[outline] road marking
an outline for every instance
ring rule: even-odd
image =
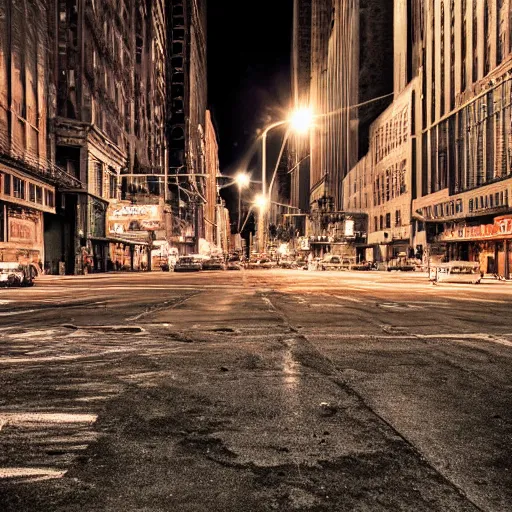
[[[34,312],[36,311],[40,311],[41,309],[38,310],[34,309],[30,309],[28,310],[12,311],[4,312],[0,312],[0,316],[12,316],[21,314]]]
[[[67,470],[59,470],[47,468],[40,468],[6,467],[0,467],[0,479],[19,478],[29,478],[33,481],[38,480],[54,479],[63,477]]]
[[[334,297],[341,300],[345,300],[358,303],[364,302],[360,299],[346,296],[332,295]]]
[[[81,413],[77,414],[67,413],[46,413],[40,412],[30,413],[26,412],[22,413],[0,413],[0,422],[4,425],[28,425],[45,423],[43,424],[61,424],[82,423],[93,424],[97,419],[97,414],[87,414]]]

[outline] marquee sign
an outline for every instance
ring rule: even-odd
[[[494,239],[498,239],[503,237],[512,235],[512,216],[502,216],[500,217],[496,217],[493,224],[485,224],[474,226],[455,225],[451,230],[446,231],[437,238],[440,240],[466,240],[486,238]]]

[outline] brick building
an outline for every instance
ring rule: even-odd
[[[47,0],[1,0],[0,5],[0,261],[34,262],[43,265],[51,259],[52,226],[59,218],[60,206],[57,200],[57,192],[80,185],[79,181],[54,165],[48,135],[50,128],[47,116],[47,97],[49,68],[48,51],[48,24],[51,10]],[[59,252],[54,263],[57,267],[63,255]]]

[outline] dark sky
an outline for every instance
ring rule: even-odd
[[[290,69],[292,14],[293,0],[208,0],[208,102],[217,132],[221,173],[232,174],[237,171],[256,138],[256,130],[266,126],[271,120],[282,119],[290,104]]]

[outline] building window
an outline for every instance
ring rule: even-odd
[[[445,13],[444,2],[441,2],[441,17],[440,22],[441,26],[440,37],[440,115],[443,116],[445,111]]]
[[[462,17],[462,25],[461,48],[461,90],[465,91],[467,85],[466,70],[467,39],[467,32],[466,9],[466,0],[462,0],[462,5],[461,9]]]
[[[5,174],[4,177],[4,194],[7,195],[11,195],[11,175],[9,174]]]
[[[378,219],[376,215],[374,218],[374,231],[378,231],[379,229],[378,223]]]
[[[381,214],[379,218],[380,223],[379,221],[380,226],[380,230],[384,229],[384,218]]]
[[[35,187],[36,197],[36,203],[41,204],[43,204],[43,191],[42,187],[38,186]]]
[[[450,109],[453,109],[455,105],[455,0],[450,0]]]
[[[478,79],[478,19],[477,2],[473,0],[473,61],[473,72],[472,74],[473,82],[476,82]]]
[[[94,177],[95,181],[95,187],[96,195],[100,196],[101,198],[103,195],[103,167],[101,162],[96,162],[95,165],[95,173]]]
[[[20,199],[25,199],[25,189],[26,185],[25,181],[13,176],[13,196]]]
[[[109,198],[114,200],[117,196],[117,176],[114,174],[110,173],[109,176]]]
[[[35,202],[36,198],[35,185],[31,183],[29,183],[29,201],[34,202]]]
[[[484,41],[484,76],[490,72],[490,63],[491,43],[490,32],[489,27],[490,23],[489,6],[488,1],[485,1],[484,6],[484,28],[483,26],[484,34],[483,33]]]
[[[396,210],[395,213],[395,225],[397,226],[401,226],[401,212],[400,210]]]
[[[50,207],[54,207],[55,206],[54,193],[53,191],[49,190],[45,190],[45,202],[46,206]]]
[[[385,227],[387,228],[391,228],[391,213],[386,213],[385,222]]]

